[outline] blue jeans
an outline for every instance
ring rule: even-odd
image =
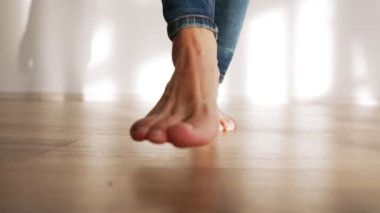
[[[167,29],[170,40],[172,39],[177,32],[184,28],[191,27],[197,27],[209,29],[214,33],[217,39],[217,43],[218,47],[217,52],[218,65],[220,73],[220,83],[222,82],[232,59],[236,46],[244,19],[249,0],[162,0],[164,17],[168,25]]]

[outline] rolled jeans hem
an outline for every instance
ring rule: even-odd
[[[218,33],[218,29],[216,25],[213,20],[206,16],[198,15],[185,15],[187,16],[183,16],[179,17],[170,23],[169,23],[167,28],[168,36],[172,41],[176,33],[185,28],[195,27],[208,29],[214,33],[215,38],[217,38]]]
[[[219,79],[219,84],[223,83],[225,76],[226,75],[220,74]]]

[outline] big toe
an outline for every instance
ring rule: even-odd
[[[168,136],[168,140],[176,147],[194,147],[201,146],[205,145],[209,143],[217,136],[218,132],[218,125],[208,124],[203,124],[199,125],[186,122],[180,123],[169,128],[167,132]]]

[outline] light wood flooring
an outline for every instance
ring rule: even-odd
[[[79,212],[178,213],[192,213],[287,212],[291,213],[302,212],[356,212],[361,213],[380,212],[380,107],[311,105],[261,106],[239,103],[224,104],[225,111],[236,118],[239,126],[235,132],[221,133],[215,142],[206,147],[194,149],[177,149],[170,145],[153,145],[147,142],[134,143],[129,136],[129,127],[133,121],[146,113],[151,105],[133,100],[117,104],[113,103],[10,100],[0,100],[0,212]]]

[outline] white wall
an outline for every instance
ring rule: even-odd
[[[38,92],[61,93],[83,93],[86,99],[115,100],[121,94],[137,93],[143,97],[155,99],[161,92],[173,69],[170,59],[170,43],[166,36],[166,26],[162,18],[160,1],[154,0],[1,0],[0,4],[0,92]],[[246,96],[256,103],[281,103],[293,101],[333,101],[352,102],[364,104],[380,104],[380,0],[252,0],[235,58],[221,90],[221,98],[231,96]]]

